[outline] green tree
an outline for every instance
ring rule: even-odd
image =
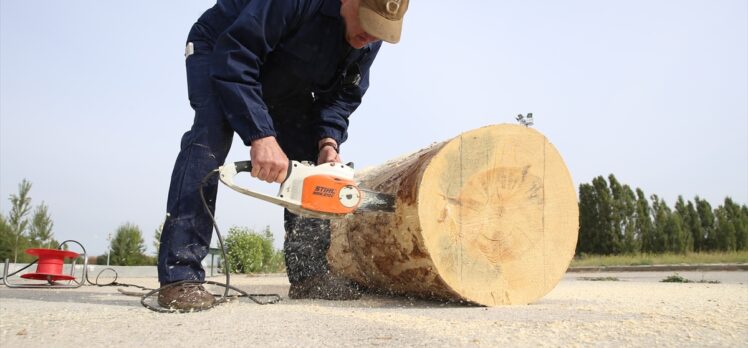
[[[286,269],[285,264],[285,259],[284,255],[283,250],[276,250],[273,254],[273,256],[270,261],[268,268],[268,272],[285,272]]]
[[[734,225],[731,223],[728,211],[724,206],[720,206],[715,210],[715,214],[717,223],[715,231],[716,239],[716,250],[725,251],[735,251],[736,243],[736,239],[735,237],[736,233]]]
[[[228,263],[230,268],[233,272],[240,273],[276,272],[282,269],[282,254],[274,249],[272,245],[273,237],[272,233],[267,226],[261,235],[246,227],[240,227],[234,226],[229,229],[228,235],[225,242],[227,250]]]
[[[738,250],[748,250],[748,206],[742,205],[740,209],[739,218],[739,223],[736,238],[737,236],[737,246]]]
[[[3,214],[0,211],[0,262],[6,259],[10,259],[13,255],[14,248],[14,244],[13,242],[15,237],[12,228]]]
[[[576,253],[577,255],[584,254],[592,254],[594,251],[593,247],[596,239],[598,218],[597,215],[597,208],[595,200],[595,195],[594,188],[589,184],[580,184],[579,189],[579,234],[577,242]]]
[[[652,219],[652,210],[644,192],[640,188],[636,188],[636,194],[637,198],[636,202],[635,223],[635,229],[639,237],[641,247],[639,251],[646,253],[650,253],[654,252],[655,237],[654,234],[654,225]]]
[[[29,236],[33,245],[45,248],[51,248],[53,243],[53,234],[52,229],[54,224],[48,212],[48,208],[43,201],[40,205],[35,208],[29,227]]]
[[[126,266],[149,264],[151,260],[144,254],[146,249],[145,243],[140,228],[132,223],[125,223],[117,229],[114,239],[112,239],[110,247],[111,252],[110,259],[110,264]]]
[[[103,255],[96,256],[95,260],[95,264],[98,265],[106,265],[107,263],[107,255],[105,254],[101,254]]]
[[[678,244],[683,244],[686,250],[681,250],[680,246],[677,248],[679,252],[683,253],[689,251],[694,251],[694,246],[693,233],[691,230],[692,223],[691,222],[692,217],[689,213],[687,205],[682,196],[679,195],[675,205],[675,215],[678,215],[680,226],[677,232],[680,240]]]
[[[624,227],[626,223],[626,219],[622,200],[623,192],[622,186],[618,181],[613,174],[609,174],[608,179],[611,196],[610,197],[610,230],[611,236],[615,236],[618,242],[617,245],[611,253],[616,254],[622,250]]]
[[[686,253],[688,250],[687,243],[688,245],[688,235],[684,229],[682,220],[680,215],[671,212],[668,216],[667,221],[663,229],[666,239],[666,251],[674,253]]]
[[[631,254],[637,252],[640,248],[636,231],[635,226],[636,198],[632,190],[628,185],[621,185],[612,173],[608,177],[612,194],[613,202],[613,229],[618,236],[620,243],[619,248],[620,252]]]
[[[671,211],[667,204],[656,195],[652,195],[650,198],[651,200],[653,216],[653,224],[652,247],[651,252],[660,253],[667,251],[669,242],[666,227],[669,223]]]
[[[595,190],[598,218],[597,229],[598,238],[595,239],[596,244],[594,248],[594,253],[607,255],[619,253],[621,249],[620,234],[615,226],[614,205],[612,194],[604,177],[600,176],[593,179],[592,184]]]
[[[724,201],[724,206],[729,224],[733,226],[732,229],[735,232],[727,239],[731,239],[730,244],[734,244],[734,250],[743,250],[748,242],[748,222],[743,215],[741,206],[735,203],[730,197],[726,197]]]
[[[693,202],[688,201],[686,207],[686,213],[688,217],[685,222],[688,225],[687,230],[691,234],[691,238],[693,245],[693,251],[699,252],[704,250],[704,234],[699,215]]]
[[[702,241],[702,250],[707,251],[713,251],[717,250],[717,240],[715,230],[715,222],[716,222],[713,210],[708,201],[703,200],[696,196],[694,200],[701,225],[703,238]]]
[[[274,237],[271,231],[269,226],[266,226],[263,232],[262,248],[263,250],[263,263],[264,267],[263,271],[267,271],[267,267],[271,264],[271,261],[275,253],[275,248],[273,247],[273,243]]]
[[[263,266],[263,237],[247,227],[232,226],[229,230],[225,245],[227,249],[228,264],[233,272],[240,273],[250,273],[259,272]]]
[[[716,216],[716,237],[717,249],[723,251],[733,251],[738,250],[739,244],[741,248],[743,244],[742,238],[744,233],[741,218],[740,206],[734,203],[731,198],[727,197],[722,205],[715,209],[714,215]]]
[[[18,263],[18,251],[26,240],[23,237],[29,223],[27,216],[31,209],[31,198],[29,194],[32,184],[24,178],[18,187],[18,194],[12,194],[10,198],[11,206],[11,210],[8,219],[9,224],[15,240],[14,247],[14,263]]]
[[[154,238],[153,245],[155,249],[155,256],[156,260],[158,260],[161,241],[161,236],[164,224],[162,223],[155,229],[154,234]]]

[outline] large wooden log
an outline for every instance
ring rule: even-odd
[[[545,295],[560,281],[574,254],[578,232],[578,207],[572,179],[561,157],[553,145],[539,132],[520,125],[494,125],[466,132],[452,139],[358,174],[361,186],[397,195],[397,207],[394,213],[359,213],[333,222],[328,260],[332,271],[369,288],[443,300],[466,301],[488,306],[530,303]]]

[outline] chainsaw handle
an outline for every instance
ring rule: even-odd
[[[252,170],[252,165],[251,161],[247,160],[248,161],[240,161],[234,162],[234,165],[237,173],[244,172],[251,172]],[[289,160],[286,178],[290,177],[292,169],[293,164],[291,160]]]
[[[252,170],[252,165],[251,161],[247,160],[248,161],[242,161],[234,162],[234,165],[237,173],[242,172],[251,172]]]

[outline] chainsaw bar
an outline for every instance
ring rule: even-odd
[[[356,210],[359,211],[370,211],[391,212],[395,212],[395,198],[393,195],[381,193],[364,189],[358,188],[363,193],[363,197],[361,202]]]

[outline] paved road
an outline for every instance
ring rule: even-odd
[[[554,290],[538,302],[530,305],[489,308],[440,303],[397,297],[366,295],[359,301],[337,302],[287,299],[278,304],[261,306],[245,300],[222,305],[209,311],[189,314],[161,314],[149,311],[140,306],[138,298],[125,296],[112,287],[101,288],[89,286],[73,290],[11,289],[0,287],[0,341],[3,347],[94,346],[205,346],[219,344],[230,346],[429,346],[493,347],[498,346],[636,345],[741,347],[748,343],[748,271],[733,272],[678,272],[682,276],[695,281],[714,280],[721,283],[662,283],[658,281],[674,273],[569,273]],[[231,283],[251,292],[278,292],[285,295],[288,285],[283,275],[262,277],[233,277]],[[154,279],[122,279],[146,286],[156,286]],[[601,277],[614,277],[619,281],[592,281]]]

